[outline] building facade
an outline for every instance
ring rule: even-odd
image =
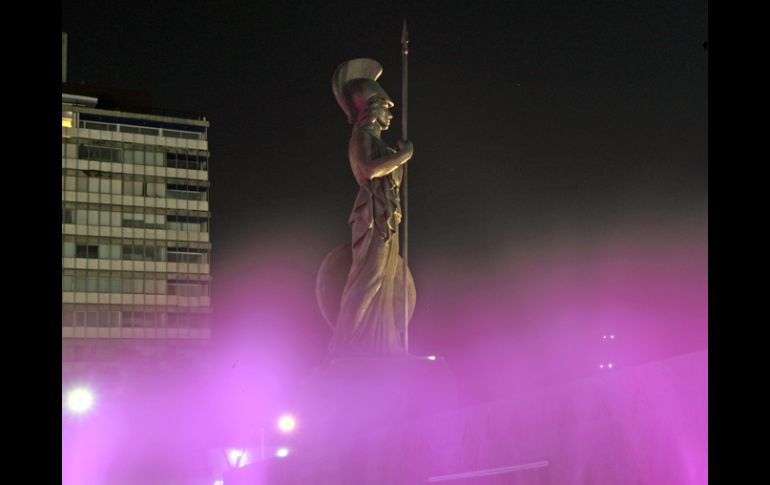
[[[147,359],[204,346],[210,335],[210,244],[208,121],[203,118],[166,116],[121,110],[98,109],[97,97],[62,93],[62,348],[63,376],[81,371],[83,366],[115,363],[127,358]]]

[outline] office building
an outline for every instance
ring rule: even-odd
[[[139,362],[148,362],[204,347],[210,336],[210,241],[208,121],[201,116],[158,114],[149,109],[129,108],[117,98],[83,86],[62,84],[62,344],[63,378],[93,367],[106,366],[133,359]]]

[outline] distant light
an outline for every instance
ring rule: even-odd
[[[93,393],[88,389],[84,387],[80,387],[71,390],[67,393],[66,402],[67,407],[71,412],[78,413],[83,413],[89,410],[93,406],[94,398]]]
[[[599,368],[602,369],[604,368],[604,364],[599,364]]]
[[[62,127],[64,127],[71,128],[73,125],[73,119],[70,117],[68,117],[62,116]]]
[[[216,480],[213,485],[224,485],[224,481],[222,480]]]
[[[610,339],[614,339],[616,337],[614,335],[610,335]]]
[[[604,334],[603,339],[607,339],[607,335],[605,335]]]
[[[613,368],[613,364],[611,363],[609,363],[608,366],[608,368]]]
[[[430,355],[426,357],[428,358],[426,359],[434,361],[438,358],[434,355]]]
[[[228,454],[229,461],[232,466],[241,466],[246,464],[247,455],[245,451],[236,449],[231,449]]]
[[[292,416],[287,414],[280,417],[278,421],[278,425],[279,429],[283,432],[290,432],[294,430],[296,426],[296,419]]]
[[[289,454],[289,449],[285,447],[281,447],[276,451],[275,455],[279,458],[284,458],[288,456]]]

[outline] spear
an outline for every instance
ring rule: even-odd
[[[408,163],[403,165],[402,189],[403,237],[403,249],[402,253],[403,265],[404,316],[405,320],[404,335],[404,342],[405,350],[408,354],[409,346],[408,332],[409,318],[408,277],[408,226],[407,173]],[[408,139],[407,123],[408,105],[408,46],[409,40],[406,20],[404,18],[401,40],[402,64],[402,140],[407,141]]]

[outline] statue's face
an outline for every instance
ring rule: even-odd
[[[380,127],[383,130],[387,130],[389,127],[393,116],[385,102],[376,102],[371,109],[371,113],[374,115],[375,121]]]

